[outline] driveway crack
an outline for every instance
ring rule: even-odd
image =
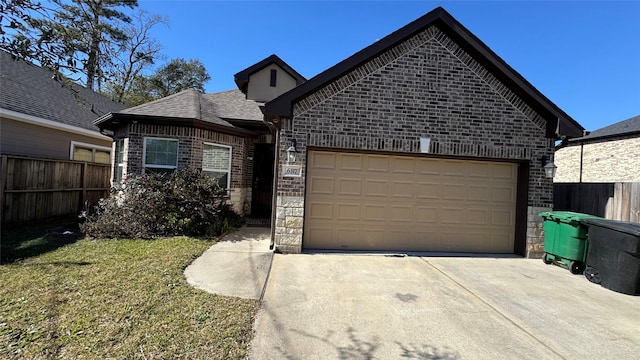
[[[434,269],[440,273],[445,277],[470,294],[476,299],[499,315],[507,321],[527,335],[542,346],[562,359],[568,359],[568,357],[562,354],[558,351],[548,345],[537,336],[526,329],[513,319],[490,303],[462,284],[448,274],[426,259],[422,257],[420,257],[421,260]]]

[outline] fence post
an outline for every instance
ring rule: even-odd
[[[7,173],[8,160],[6,154],[1,156],[0,179],[0,222],[4,222],[4,217],[5,213],[4,209],[5,203],[5,188]]]
[[[79,213],[80,212],[84,209],[84,205],[87,198],[87,169],[88,163],[83,161],[82,165],[81,176],[81,186],[82,190],[80,200],[80,207],[77,212]]]

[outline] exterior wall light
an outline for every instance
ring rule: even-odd
[[[548,159],[546,155],[544,155],[540,158],[541,164],[545,172],[545,177],[550,179],[554,178],[554,177],[556,173],[557,167],[553,162],[551,159],[551,161],[547,161]]]
[[[286,150],[287,152],[287,162],[291,164],[296,162],[297,155],[297,151],[298,152],[296,147],[297,143],[296,139],[292,139],[291,144],[291,146]]]

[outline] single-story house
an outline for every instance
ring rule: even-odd
[[[315,249],[354,250],[474,252],[481,253],[514,253],[529,257],[538,257],[542,254],[544,237],[539,213],[553,208],[553,180],[546,177],[543,167],[553,154],[555,139],[583,136],[584,128],[547,98],[442,8],[438,8],[265,104],[264,113],[267,121],[277,127],[277,164],[273,234],[276,250],[291,253]]]
[[[143,105],[100,117],[95,124],[112,134],[117,155],[113,170],[115,182],[129,174],[170,171],[188,166],[201,168],[229,186],[232,204],[243,214],[272,213],[272,241],[277,251],[293,253],[316,249],[382,251],[422,251],[514,253],[529,257],[542,256],[544,238],[540,213],[553,207],[553,181],[545,176],[544,166],[552,158],[556,139],[582,137],[584,128],[554,104],[441,7],[436,9],[307,81],[275,55],[234,75],[239,90],[213,94],[202,94],[189,90]]]
[[[124,109],[124,105],[117,103],[100,94],[62,78],[48,70],[24,61],[13,59],[10,54],[0,50],[0,154],[52,159],[84,161],[110,164],[112,138],[100,133],[99,128],[92,123],[95,118],[107,113]]]
[[[116,183],[127,175],[151,172],[169,172],[187,167],[198,168],[218,179],[219,183],[229,189],[231,202],[240,214],[267,218],[271,216],[275,149],[275,127],[265,122],[261,109],[264,103],[300,84],[307,80],[274,54],[234,75],[239,89],[205,95],[194,90],[186,90],[158,100],[117,112],[111,112],[97,119],[94,123],[104,131],[109,131],[113,137],[115,156],[112,180]]]
[[[556,148],[554,162],[558,167],[554,182],[565,183],[579,183],[584,182],[597,183],[640,182],[640,115],[639,115],[593,131],[585,136],[566,140]]]

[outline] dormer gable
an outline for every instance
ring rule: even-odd
[[[263,60],[234,75],[234,79],[238,87],[245,95],[248,100],[252,100],[260,102],[267,102],[305,82],[307,80],[277,56],[272,55]]]

